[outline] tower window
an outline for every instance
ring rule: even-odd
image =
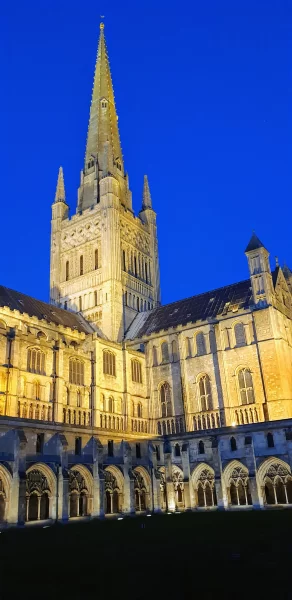
[[[142,370],[140,361],[136,360],[137,359],[133,359],[131,360],[132,380],[133,382],[142,383]]]
[[[140,305],[139,298],[137,298],[137,309],[138,313],[140,309]]]
[[[115,354],[109,351],[105,350],[104,352],[103,350],[103,373],[109,375],[116,376],[116,359]]]
[[[246,339],[244,327],[243,323],[237,323],[234,328],[234,330],[236,345],[239,346],[246,345]]]
[[[69,382],[73,384],[80,385],[84,385],[84,363],[77,359],[70,359],[69,364]]]
[[[239,389],[241,404],[243,405],[253,403],[255,402],[253,384],[251,371],[245,367],[238,372],[238,381]]]
[[[196,337],[197,355],[200,356],[205,355],[206,353],[206,349],[205,338],[203,333],[198,333]]]
[[[27,370],[32,373],[39,374],[45,374],[45,354],[37,348],[33,348],[28,350],[27,365]]]
[[[94,294],[94,305],[97,306],[97,291],[95,291]]]
[[[80,275],[83,275],[83,261],[84,263],[83,259],[83,255],[81,255],[80,258]]]
[[[200,409],[201,411],[205,411],[212,410],[213,406],[212,405],[212,397],[210,380],[208,375],[203,375],[199,378],[198,385],[198,389],[200,405]]]
[[[145,262],[145,278],[147,284],[148,282],[148,273],[147,262]]]
[[[99,267],[99,260],[98,249],[96,249],[95,252],[95,269],[96,271]]]
[[[123,250],[122,253],[123,266],[123,270],[126,271],[126,259],[125,250]]]
[[[134,275],[137,276],[137,259],[135,255],[134,258]]]
[[[66,272],[66,276],[65,274],[66,278],[66,281],[70,280],[69,279],[69,261],[66,261],[66,266],[65,268]]]
[[[165,417],[172,416],[171,394],[170,388],[169,384],[166,382],[161,385],[160,390],[160,395],[161,411],[162,417]]]

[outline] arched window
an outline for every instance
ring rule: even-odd
[[[157,351],[157,347],[155,346],[153,346],[153,366],[157,366],[158,362]]]
[[[161,345],[161,353],[162,363],[165,363],[169,362],[169,353],[168,344],[167,342],[163,342]]]
[[[137,359],[132,359],[131,362],[132,380],[133,382],[142,383],[142,370],[140,361],[136,360]]]
[[[79,471],[75,470],[69,470],[69,485],[70,503],[69,514],[70,518],[85,516],[88,514],[88,494],[89,494],[86,482],[84,478]]]
[[[198,482],[197,490],[198,504],[199,507],[210,507],[216,505],[217,501],[215,488],[214,475],[209,469],[204,469],[201,473]]]
[[[203,454],[205,453],[204,442],[201,440],[198,445],[199,454]]]
[[[192,339],[188,337],[186,338],[185,339],[185,349],[186,355],[185,353],[186,358],[192,357]]]
[[[161,385],[160,390],[160,395],[161,411],[162,417],[172,416],[171,396],[170,385],[166,382]]]
[[[198,389],[200,410],[205,411],[212,410],[213,406],[212,401],[212,396],[210,380],[208,375],[203,375],[199,378],[198,383]]]
[[[114,412],[114,402],[113,397],[110,396],[108,400],[108,411],[112,413]]]
[[[174,340],[172,342],[172,361],[175,362],[178,360],[178,347],[177,342],[178,341]]]
[[[230,501],[231,505],[252,505],[252,500],[249,487],[248,472],[246,468],[240,466],[236,466],[233,470],[231,474],[229,483]]]
[[[203,333],[201,332],[196,335],[196,352],[198,356],[205,355],[206,353],[206,348],[205,337]]]
[[[26,513],[28,522],[40,519],[44,520],[49,518],[49,499],[51,492],[47,479],[40,470],[34,469],[27,474],[26,479],[26,493],[27,509]]]
[[[41,398],[41,389],[40,382],[38,381],[34,381],[33,384],[33,396],[36,400],[40,400]],[[39,415],[38,417],[34,416],[36,417],[34,418],[39,418]]]
[[[122,250],[122,268],[125,272],[126,270],[126,255],[125,250]]]
[[[174,449],[174,453],[176,457],[180,457],[181,455],[180,445],[177,443],[176,445],[175,443]]]
[[[45,353],[40,350],[37,348],[33,348],[28,350],[27,363],[27,370],[32,373],[45,375]]]
[[[115,354],[107,350],[103,350],[103,373],[109,375],[116,377],[116,359]]]
[[[73,358],[69,360],[69,382],[73,384],[80,385],[84,385],[84,363],[78,359]]]
[[[79,274],[82,275],[83,275],[83,263],[84,263],[83,259],[83,255],[81,255],[80,258],[80,270]]]
[[[275,462],[268,467],[264,477],[265,503],[269,505],[274,504],[286,504],[292,502],[292,497],[291,493],[292,485],[291,474],[288,469],[283,464]]]
[[[137,296],[137,301],[136,299],[137,305],[137,310],[139,313],[140,309],[140,301],[138,297]]]
[[[116,477],[109,471],[105,470],[104,474],[105,474],[105,514],[119,513],[120,509],[120,492],[117,481]]]
[[[239,387],[240,399],[242,405],[254,403],[255,402],[253,384],[251,371],[247,368],[244,368],[238,371],[238,383]]]
[[[97,291],[94,291],[94,306],[97,306],[98,302],[97,301]]]
[[[77,390],[77,407],[80,408],[81,406],[81,394],[80,390]]]
[[[237,446],[236,439],[232,436],[230,440],[230,447],[231,451],[235,451],[237,450]]]
[[[142,404],[139,402],[137,406],[137,416],[138,418],[142,418]]]
[[[95,267],[94,267],[96,271],[99,267],[99,256],[98,249],[95,249],[94,262]]]
[[[245,331],[243,323],[237,323],[234,327],[235,340],[236,346],[239,346],[246,345],[246,340]]]
[[[69,279],[69,261],[66,261],[65,272],[65,276],[67,282]]]
[[[273,448],[274,446],[274,439],[273,434],[269,432],[267,435],[267,444],[269,448]]]

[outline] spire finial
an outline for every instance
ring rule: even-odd
[[[60,166],[58,174],[57,186],[56,191],[55,198],[55,202],[66,202],[65,195],[64,177],[63,170],[62,166]]]
[[[144,182],[143,193],[142,208],[143,210],[148,209],[152,209],[152,203],[150,191],[149,186],[148,179],[147,175],[144,175]]]

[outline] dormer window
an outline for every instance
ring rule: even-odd
[[[119,158],[117,158],[115,162],[117,168],[121,171],[122,169],[121,162]]]
[[[107,101],[106,99],[102,99],[101,102],[101,106],[103,109],[107,108]]]
[[[91,168],[94,167],[94,161],[92,158],[88,163],[87,167],[88,167],[89,170]]]

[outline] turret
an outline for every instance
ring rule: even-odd
[[[56,189],[55,200],[52,206],[51,235],[51,245],[50,268],[50,296],[51,302],[56,303],[59,301],[60,293],[59,287],[60,279],[60,257],[62,221],[68,217],[68,205],[66,204],[64,180],[63,170],[61,166],[59,170]]]
[[[253,297],[255,305],[260,305],[272,304],[273,285],[269,259],[269,253],[262,243],[256,235],[254,231],[246,248],[245,253],[247,257],[250,274],[250,277],[252,285]]]
[[[152,202],[147,175],[144,175],[144,180],[142,202],[142,209],[138,215],[143,223],[148,225],[151,237],[150,250],[153,267],[153,272],[151,276],[151,279],[154,290],[154,295],[155,305],[160,305],[161,301],[160,280],[159,258],[158,253],[157,227],[156,222],[156,214],[152,207]]]

